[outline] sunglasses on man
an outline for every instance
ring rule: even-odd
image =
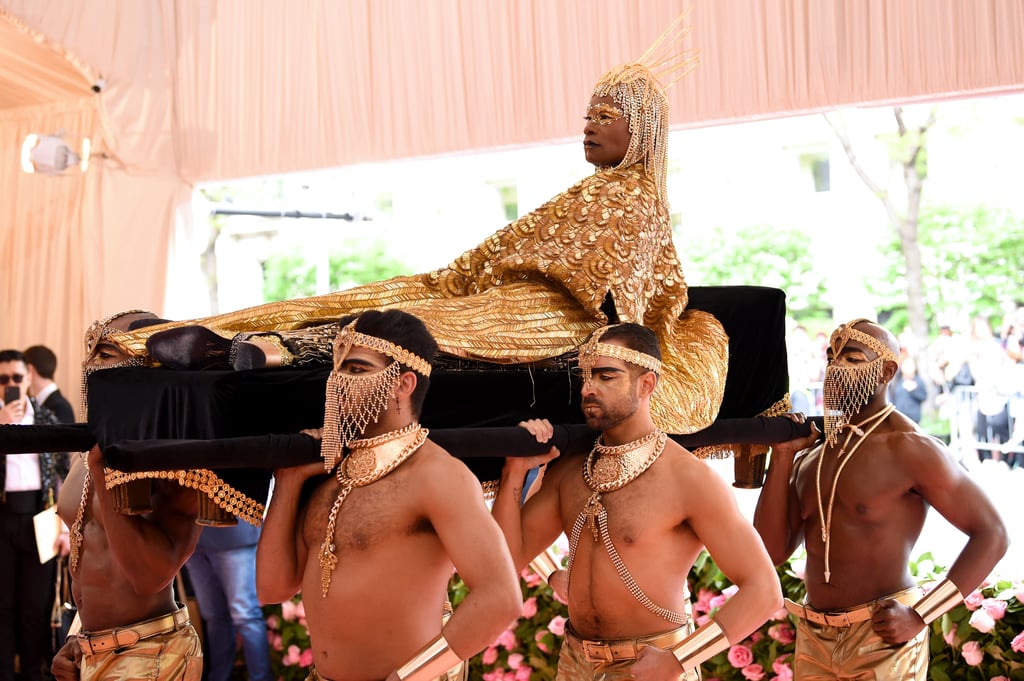
[[[24,380],[25,376],[24,374],[16,374],[0,374],[0,386],[7,386],[12,380],[14,384],[20,384]]]

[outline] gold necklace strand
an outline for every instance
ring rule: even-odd
[[[848,424],[844,427],[851,429],[837,456],[839,463],[834,476],[826,513],[823,503],[821,483],[821,474],[825,451],[824,446],[819,457],[816,473],[817,500],[824,548],[824,575],[826,584],[830,583],[830,540],[832,516],[836,492],[841,474],[846,464],[853,456],[859,447],[867,438],[895,409],[895,405],[889,404],[876,414],[855,425]],[[845,450],[855,432],[860,437],[849,451]],[[866,431],[862,428],[870,423]]]
[[[337,565],[336,545],[334,541],[337,517],[342,504],[352,489],[368,485],[384,477],[395,469],[421,447],[430,431],[421,427],[416,421],[403,428],[371,439],[354,441],[353,445],[358,444],[358,450],[367,461],[360,463],[358,469],[370,471],[352,478],[345,473],[348,461],[358,451],[354,449],[338,468],[337,477],[341,488],[329,515],[327,530],[320,551],[319,560],[322,571],[321,580],[322,594],[325,598],[330,586],[333,572]],[[383,465],[378,466],[377,452],[385,455]]]
[[[607,511],[600,499],[602,492],[611,492],[623,487],[643,473],[660,457],[667,441],[667,435],[658,429],[642,438],[623,445],[607,446],[596,443],[584,466],[583,473],[584,480],[593,492],[576,519],[570,534],[570,547],[566,570],[570,578],[582,530],[585,524],[591,527],[595,541],[602,541],[615,569],[633,597],[650,612],[673,623],[681,625],[687,621],[688,617],[656,605],[635,581],[619,555],[610,536],[607,520]],[[590,469],[595,454],[604,454],[613,457],[632,457],[619,463],[620,473],[610,481],[595,481]],[[624,462],[627,469],[624,476],[620,468]]]
[[[90,489],[90,474],[87,459],[84,455],[82,461],[84,466],[85,472],[80,502],[75,519],[70,531],[70,568],[73,573],[77,571],[83,539],[83,525],[85,512],[88,501]]]

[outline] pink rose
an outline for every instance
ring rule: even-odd
[[[770,626],[768,630],[768,636],[781,644],[786,645],[793,643],[795,639],[795,631],[791,625],[787,622],[780,622],[780,623]]]
[[[1016,652],[1024,652],[1024,632],[1020,632],[1011,642],[1011,649]]]
[[[283,640],[281,634],[275,634],[273,638],[270,642],[273,649],[280,652],[283,648]]]
[[[538,574],[528,567],[520,574],[528,587],[532,588],[538,586],[543,580]]]
[[[779,621],[788,621],[789,613],[785,607],[781,607],[776,611],[772,614],[771,619]]]
[[[496,643],[507,650],[514,650],[518,645],[518,641],[515,636],[514,632],[510,629],[506,629],[499,637]]]
[[[536,597],[531,597],[524,601],[522,612],[522,617],[529,619],[536,615],[538,609],[537,606],[537,601]]]
[[[764,634],[760,630],[756,630],[748,637],[751,642],[755,644],[764,638]]]
[[[518,669],[521,665],[524,658],[522,654],[518,653],[513,653],[508,656],[507,664],[509,668],[513,670]]]
[[[1008,677],[1000,675],[991,678],[990,681],[1011,681]]]
[[[293,601],[289,600],[281,603],[282,617],[285,621],[293,621],[297,619],[297,609],[296,605]]]
[[[964,599],[964,603],[968,610],[974,611],[979,608],[984,600],[983,594],[979,591],[975,590]]]
[[[547,631],[543,630],[539,630],[535,632],[535,641],[538,649],[545,653],[551,652],[549,648],[543,640],[548,633]]]
[[[993,620],[998,621],[1004,617],[1007,607],[1007,602],[1003,600],[992,598],[986,598],[983,601],[981,606],[984,610]]]
[[[267,627],[268,629],[277,630],[280,628],[281,620],[276,614],[272,614],[266,618]]]
[[[785,662],[783,657],[778,657],[772,664],[772,668],[780,681],[790,681],[793,677],[793,673],[789,664]]]
[[[710,603],[711,600],[714,596],[714,592],[706,588],[702,588],[698,592],[697,598],[693,605],[693,609],[695,613],[700,614],[709,612],[711,608]]]
[[[529,681],[532,674],[532,670],[530,666],[526,665],[523,665],[515,670],[514,681]]]
[[[547,627],[549,631],[557,636],[564,636],[564,633],[566,618],[561,616],[555,616],[549,623]]]
[[[962,654],[965,662],[971,666],[978,666],[982,662],[984,655],[977,641],[967,641],[962,648]]]
[[[498,656],[498,652],[497,648],[492,645],[485,649],[482,655],[482,661],[484,665],[492,665],[496,661]]]
[[[719,608],[728,600],[724,594],[720,594],[710,598],[709,605],[712,610]]]
[[[765,675],[762,665],[758,664],[750,664],[742,669],[741,672],[744,677],[748,681],[761,681]]]
[[[730,664],[735,668],[742,669],[753,662],[753,654],[750,648],[746,646],[737,644],[730,647],[727,657]]]
[[[482,674],[483,681],[503,681],[504,677],[504,669],[496,669]]]
[[[299,666],[301,667],[308,668],[313,662],[313,652],[310,648],[302,651],[299,658]]]
[[[956,628],[951,628],[947,633],[943,634],[943,638],[947,644],[951,647],[955,647],[957,641],[956,632]]]
[[[726,596],[726,600],[730,598],[738,592],[739,587],[735,585],[731,585],[722,590],[722,594]]]
[[[981,633],[989,633],[995,627],[995,622],[985,609],[978,609],[973,612],[969,620],[969,624]]]
[[[697,615],[696,620],[697,627],[703,626],[708,623],[711,619],[709,615]]]
[[[282,664],[289,666],[294,666],[298,664],[301,656],[301,651],[298,645],[293,644],[288,646],[286,654],[282,658]]]

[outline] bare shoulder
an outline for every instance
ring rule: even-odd
[[[666,442],[664,451],[658,462],[668,467],[677,484],[684,486],[688,496],[692,496],[708,494],[718,494],[729,491],[725,482],[719,474],[708,463],[674,441],[670,439]]]
[[[447,496],[473,493],[480,494],[480,482],[464,462],[453,456],[434,441],[427,439],[417,452],[406,464],[409,473],[416,477],[418,487],[428,491],[432,497],[437,493]]]

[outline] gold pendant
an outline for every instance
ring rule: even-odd
[[[597,521],[598,516],[605,510],[600,500],[600,493],[594,493],[588,500],[584,508],[583,512],[586,516],[586,524],[590,529],[595,541],[599,541],[599,533]]]
[[[606,485],[616,481],[620,477],[621,469],[620,464],[618,459],[610,456],[604,456],[597,459],[593,464],[592,475],[594,482],[600,485]]]
[[[373,449],[366,448],[353,451],[347,459],[345,465],[345,470],[348,478],[361,478],[369,475],[375,471],[377,467],[376,455]]]

